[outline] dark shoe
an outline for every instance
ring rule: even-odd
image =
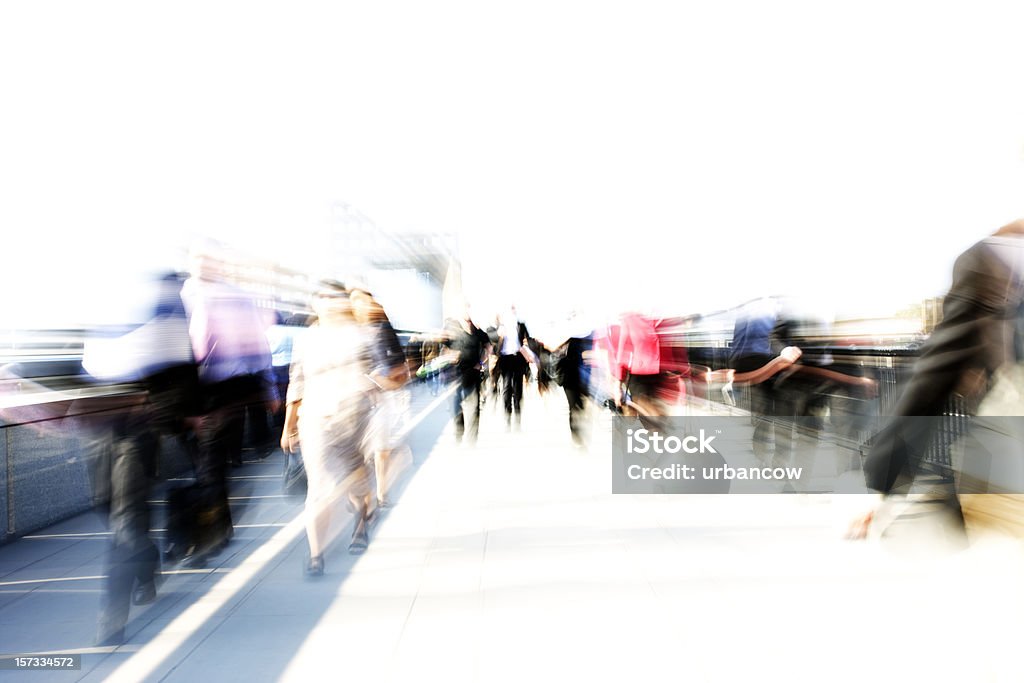
[[[180,547],[172,544],[165,549],[162,554],[162,560],[165,565],[175,564],[183,558],[183,553]]]
[[[324,562],[322,556],[316,556],[314,557],[310,557],[305,568],[305,575],[308,577],[319,577],[324,575]]]
[[[157,594],[155,581],[151,579],[138,585],[132,595],[132,604],[137,606],[150,604],[154,602]]]
[[[181,568],[192,569],[199,569],[206,568],[207,564],[207,557],[205,553],[192,550],[184,556],[180,564]]]
[[[360,554],[366,551],[368,547],[368,535],[364,525],[360,525],[357,529],[349,546],[349,550],[350,554]]]

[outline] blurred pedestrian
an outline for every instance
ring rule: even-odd
[[[1024,448],[1018,422],[1004,417],[1024,415],[1024,329],[1021,312],[1024,308],[1024,221],[1015,221],[961,253],[953,268],[953,283],[943,302],[943,317],[922,348],[912,374],[894,408],[892,417],[876,436],[864,464],[867,486],[886,495],[907,493],[921,469],[922,460],[940,428],[951,397],[962,398],[969,412],[982,416],[972,421],[957,468],[957,500],[946,499],[955,517],[961,517],[969,538],[995,533],[1024,540],[1024,489],[1020,474],[1024,461]],[[874,509],[855,521],[849,534],[854,537],[864,537],[875,514]]]
[[[557,361],[557,377],[564,391],[569,408],[569,425],[572,438],[577,447],[586,445],[588,434],[585,417],[587,405],[590,395],[590,386],[589,367],[585,359],[592,351],[593,343],[592,334],[581,334],[571,337],[566,341]]]
[[[151,520],[150,493],[157,472],[162,437],[183,432],[186,417],[196,411],[197,370],[193,358],[184,306],[180,297],[183,282],[176,274],[168,274],[156,282],[149,320],[122,335],[111,338],[95,337],[86,342],[83,352],[83,368],[100,381],[137,384],[139,400],[111,415],[105,422],[102,438],[97,444],[99,460],[93,463],[97,487],[109,501],[109,521],[111,537],[97,638],[101,645],[114,645],[122,643],[131,604],[140,605],[153,602],[156,597],[156,581],[160,568],[160,554],[150,535]]]
[[[521,425],[521,407],[524,379],[528,372],[529,366],[528,358],[530,354],[527,344],[530,336],[526,324],[519,320],[515,306],[511,306],[503,316],[498,331],[499,341],[497,349],[498,356],[498,368],[501,378],[503,397],[507,428],[511,429],[514,420],[517,426]]]
[[[368,523],[371,504],[370,476],[367,465],[371,452],[367,438],[373,406],[372,392],[377,389],[369,377],[371,357],[369,337],[355,320],[348,294],[340,283],[326,283],[314,298],[313,307],[319,318],[296,343],[287,398],[285,425],[280,445],[285,452],[295,452],[301,445],[308,483],[305,511],[305,522],[310,555],[306,567],[307,575],[318,576],[324,572],[324,554],[330,542],[329,533],[337,502],[346,499],[355,516],[349,551],[355,554],[364,551],[368,544]]]
[[[447,345],[449,352],[455,355],[456,389],[453,398],[453,408],[456,440],[461,442],[466,431],[465,412],[467,405],[471,414],[471,420],[469,428],[469,442],[475,445],[479,434],[481,396],[483,381],[483,368],[487,367],[490,342],[488,335],[473,323],[467,306],[459,320],[452,320],[447,327]]]
[[[227,281],[224,260],[214,252],[204,250],[193,253],[192,274],[181,291],[189,317],[189,327],[195,358],[198,364],[203,416],[196,423],[196,480],[204,510],[201,516],[206,522],[201,545],[188,551],[184,561],[187,566],[203,566],[207,556],[218,552],[234,534],[228,500],[227,470],[230,465],[241,465],[246,405],[263,403],[271,413],[276,412],[279,403],[263,316],[257,308],[253,298]]]
[[[395,474],[389,471],[392,442],[396,429],[408,408],[408,393],[403,390],[410,377],[404,349],[384,309],[368,291],[353,288],[349,293],[357,323],[367,328],[369,334],[371,366],[369,376],[378,388],[372,420],[374,476],[377,505],[387,508],[390,504],[387,496],[388,484]]]

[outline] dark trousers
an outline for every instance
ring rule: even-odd
[[[479,432],[481,375],[478,371],[472,370],[467,373],[460,373],[456,380],[457,387],[454,393],[453,405],[456,437],[460,440],[465,432],[465,408],[468,404],[469,409],[472,414],[468,437],[475,442]]]
[[[521,402],[523,391],[523,381],[526,369],[526,359],[520,354],[509,354],[499,356],[498,364],[502,382],[504,406],[507,418],[511,418],[513,411],[521,416]]]
[[[574,442],[581,444],[585,442],[586,438],[586,432],[584,419],[585,403],[584,401],[586,394],[580,387],[575,385],[565,384],[563,387],[569,407],[569,423],[570,429]]]
[[[100,446],[100,458],[105,460],[102,470],[109,471],[109,521],[112,537],[107,557],[107,576],[104,582],[100,631],[104,637],[124,627],[128,618],[134,584],[153,582],[159,567],[159,551],[150,536],[150,508],[148,502],[160,446],[160,433],[151,425],[143,409],[121,415],[112,426],[107,438]]]
[[[207,533],[208,545],[216,546],[232,537],[233,529],[228,500],[227,472],[232,462],[241,462],[245,422],[245,407],[261,399],[261,387],[260,378],[256,376],[244,376],[230,379],[205,387],[204,406],[206,410],[196,429],[195,475],[203,500],[203,506],[207,511],[207,516],[213,518]]]
[[[272,418],[262,400],[248,404],[244,407],[245,419],[245,438],[242,446],[261,452],[266,451],[270,445],[272,437],[270,422]]]

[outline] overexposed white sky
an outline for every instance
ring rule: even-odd
[[[69,315],[97,320],[109,305],[102,294],[129,272],[178,261],[168,255],[189,235],[208,234],[296,264],[314,255],[334,202],[347,202],[388,230],[457,232],[463,249],[465,290],[480,311],[512,301],[536,316],[581,305],[592,310],[625,306],[686,313],[725,307],[765,293],[808,294],[850,312],[882,310],[944,292],[956,253],[1024,212],[1024,66],[1018,36],[1024,13],[1011,2],[936,7],[931,3],[695,2],[345,3],[57,3],[7,3],[0,7],[0,221],[2,227],[4,315],[9,320]]]

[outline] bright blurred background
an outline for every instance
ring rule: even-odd
[[[385,233],[441,234],[455,239],[466,295],[482,320],[513,301],[529,320],[557,316],[577,307],[602,317],[629,307],[678,315],[720,309],[763,295],[809,296],[838,315],[883,315],[944,292],[956,253],[1024,212],[1024,101],[1017,48],[1021,9],[1010,2],[965,6],[870,2],[847,8],[813,3],[528,3],[488,8],[472,2],[296,5],[176,3],[172,6],[65,2],[7,4],[0,12],[0,223],[3,227],[3,327],[55,327],[101,323],[121,315],[111,291],[150,269],[182,266],[185,248],[198,237],[221,239],[247,254],[316,275],[347,275],[328,244],[339,225],[362,221]]]

